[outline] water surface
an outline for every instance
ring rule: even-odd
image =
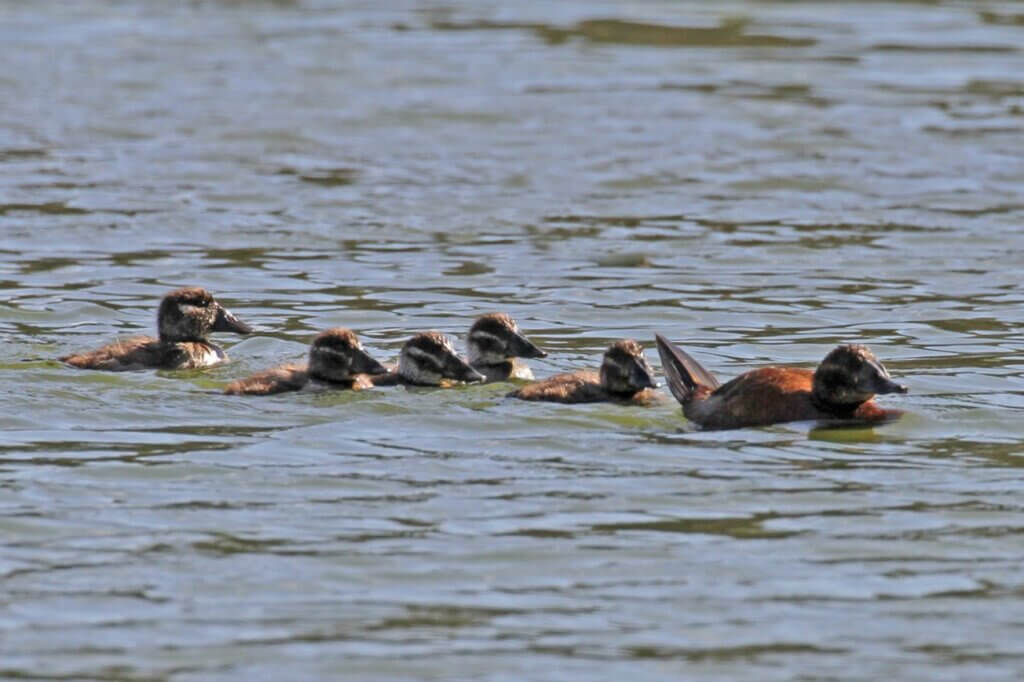
[[[201,680],[358,679],[634,679],[1014,679],[1024,661],[1022,476],[1024,196],[1024,16],[1018,3],[884,2],[397,3],[229,0],[196,2],[0,3],[0,232],[0,676],[17,679]],[[671,400],[651,409],[513,403],[506,384],[441,391],[398,390],[244,399],[217,393],[230,379],[302,356],[317,330],[340,324],[358,331],[373,354],[390,360],[412,332],[431,328],[462,337],[475,314],[505,310],[551,355],[531,364],[539,376],[595,364],[610,341],[633,336],[652,348],[655,330],[679,342],[722,378],[774,362],[811,366],[839,341],[867,342],[912,392],[883,399],[909,415],[881,428],[817,429],[807,423],[720,433],[694,432]],[[260,332],[243,340],[220,336],[234,362],[206,372],[74,372],[52,358],[152,329],[159,296],[184,283],[205,285]]]

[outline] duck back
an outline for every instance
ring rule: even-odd
[[[706,429],[727,429],[768,425],[784,422],[818,420],[848,423],[885,421],[900,416],[900,411],[883,409],[870,399],[848,412],[842,413],[819,406],[813,399],[812,391],[814,371],[800,368],[769,367],[748,372],[726,383],[702,400],[691,400],[683,406],[686,417]]]
[[[601,387],[599,372],[592,370],[581,370],[576,372],[556,374],[544,380],[527,385],[509,394],[512,397],[530,401],[542,401],[566,403],[580,403],[599,402],[608,399],[608,393]]]
[[[225,388],[225,393],[233,395],[270,395],[300,390],[309,382],[309,376],[305,367],[297,365],[285,365],[261,372],[233,382]]]
[[[198,341],[171,343],[164,343],[152,337],[136,337],[130,339],[114,342],[90,352],[64,356],[58,359],[76,368],[115,371],[128,371],[148,368],[163,369],[191,369],[218,364],[226,359],[224,352],[212,344]]]
[[[554,375],[544,380],[532,383],[508,394],[507,396],[529,401],[539,401],[563,403],[579,403],[612,402],[646,406],[658,401],[660,394],[650,389],[644,389],[629,396],[614,395],[601,386],[599,370],[580,370],[579,371]]]

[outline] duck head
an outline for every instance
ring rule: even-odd
[[[469,363],[473,365],[494,365],[509,361],[513,358],[544,358],[548,354],[540,349],[521,333],[516,323],[509,315],[502,313],[491,313],[479,317],[470,328],[467,341]]]
[[[644,356],[642,346],[634,340],[622,340],[611,345],[604,355],[600,371],[600,381],[603,388],[612,394],[632,395],[646,388],[658,388],[658,383],[654,378],[653,370]]]
[[[406,382],[422,385],[441,385],[444,380],[453,381],[461,381],[470,383],[483,381],[484,377],[456,354],[450,339],[437,331],[418,334],[405,343],[400,354],[398,373]]]
[[[158,311],[158,329],[160,340],[166,342],[205,341],[211,332],[232,332],[245,335],[252,331],[251,327],[238,319],[216,301],[211,293],[200,287],[187,287],[170,292],[164,296]]]
[[[814,373],[812,391],[815,400],[824,405],[836,408],[854,410],[861,404],[869,400],[876,394],[899,393],[907,393],[907,387],[892,380],[887,370],[867,346],[855,344],[837,346],[824,359]]]
[[[355,334],[347,329],[338,327],[324,331],[315,338],[310,348],[308,369],[310,376],[321,380],[340,383],[351,381],[355,375],[362,374],[378,375],[387,373],[387,369],[367,353]]]

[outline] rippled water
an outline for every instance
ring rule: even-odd
[[[658,2],[400,3],[287,1],[28,3],[0,1],[0,251],[0,677],[116,680],[447,679],[1014,679],[1024,663],[1022,470],[1024,198],[1024,12],[1015,2]],[[378,357],[391,359],[409,333],[433,327],[462,337],[476,313],[507,310],[551,356],[531,363],[539,376],[596,363],[608,341],[630,335],[652,346],[654,330],[668,334],[723,378],[770,362],[812,366],[837,341],[866,341],[913,393],[881,401],[909,412],[900,422],[874,429],[813,429],[807,423],[711,434],[692,431],[673,402],[649,409],[516,403],[503,399],[508,385],[239,399],[216,392],[230,380],[303,354],[314,333],[333,324],[353,327]],[[53,357],[152,329],[158,297],[181,284],[205,285],[260,332],[244,340],[221,336],[235,362],[206,372],[85,373],[61,366]]]

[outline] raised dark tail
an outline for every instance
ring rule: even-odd
[[[710,391],[718,388],[720,384],[716,378],[706,370],[694,359],[684,351],[673,344],[660,334],[655,334],[656,343],[668,385],[673,396],[682,404],[689,402],[698,388],[703,386]]]

